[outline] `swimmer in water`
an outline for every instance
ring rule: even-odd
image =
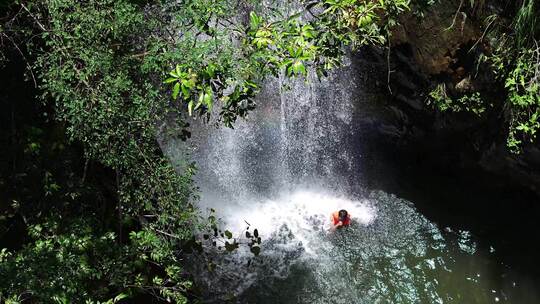
[[[337,229],[339,229],[350,225],[351,219],[350,215],[346,210],[342,209],[333,213],[331,217],[331,221],[332,225],[331,230],[334,231]]]

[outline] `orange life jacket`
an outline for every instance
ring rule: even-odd
[[[332,214],[333,220],[333,225],[337,225],[339,222],[340,221],[339,216],[339,211],[337,211]],[[343,222],[343,226],[347,226],[350,225],[350,214],[347,214],[347,216],[345,220]]]

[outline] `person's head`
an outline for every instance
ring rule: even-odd
[[[339,220],[341,221],[345,221],[348,215],[348,212],[345,210],[343,209],[338,212]]]

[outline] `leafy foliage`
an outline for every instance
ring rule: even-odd
[[[527,49],[523,51],[517,59],[514,67],[507,76],[505,80],[505,86],[509,91],[508,105],[511,115],[510,128],[510,132],[508,140],[508,146],[514,150],[518,149],[522,141],[518,138],[518,134],[520,134],[532,142],[536,137],[537,133],[540,129],[540,123],[539,119],[540,113],[540,75],[539,71],[540,55],[540,48],[535,50]]]
[[[31,241],[4,261],[1,271],[7,282],[2,282],[3,297],[65,302],[106,301],[124,290],[132,294],[145,290],[160,298],[185,302],[185,291],[190,284],[179,267],[178,255],[185,240],[190,237],[196,215],[190,203],[194,193],[191,184],[191,174],[179,175],[162,155],[156,137],[159,119],[172,113],[168,98],[161,98],[160,82],[152,75],[160,75],[169,56],[180,56],[175,52],[168,52],[165,39],[161,39],[161,17],[150,18],[137,6],[127,1],[100,0],[81,2],[55,0],[23,3],[20,11],[25,13],[33,27],[11,29],[33,37],[28,48],[42,48],[35,52],[34,70],[39,78],[44,101],[55,100],[55,118],[66,124],[67,133],[71,140],[82,143],[87,158],[112,169],[111,185],[116,195],[103,211],[110,212],[103,220],[93,206],[97,198],[90,196],[81,196],[77,188],[58,214],[76,219],[74,223],[53,213],[14,207],[14,214],[22,214],[28,224],[28,231],[35,231]],[[49,174],[44,174],[44,197],[61,197],[70,193]],[[41,149],[40,141],[31,141],[28,147],[28,154],[37,155]],[[34,219],[28,216],[33,213],[42,214]],[[126,238],[130,230],[138,231]],[[35,36],[40,36],[42,41],[35,41]],[[24,268],[28,263],[36,266]],[[178,136],[188,136],[181,131]],[[23,200],[23,207],[29,204]]]
[[[235,17],[236,13],[224,14],[225,9],[217,4],[222,9],[198,28],[181,26],[177,31],[184,33],[178,44],[189,44],[198,56],[195,58],[189,57],[179,61],[164,82],[170,84],[173,101],[180,96],[186,107],[188,114],[209,115],[218,100],[221,107],[219,115],[226,126],[231,127],[237,116],[244,117],[254,106],[253,99],[260,85],[267,75],[277,76],[282,73],[289,77],[307,75],[309,68],[315,69],[319,75],[326,74],[327,70],[339,66],[346,47],[350,46],[354,48],[368,44],[383,44],[389,34],[389,29],[396,24],[398,15],[409,9],[409,0],[371,1],[343,0],[308,1],[293,13],[284,14],[280,8],[255,7],[249,14],[249,24],[244,24]],[[228,25],[224,27],[220,21],[217,17],[227,19]],[[268,14],[267,11],[278,12],[277,14]],[[187,22],[191,25],[197,22]]]
[[[516,9],[511,25],[501,22],[491,30],[490,35],[496,35],[498,39],[494,39],[494,53],[487,57],[498,79],[502,81],[507,91],[505,106],[508,114],[508,132],[507,145],[512,152],[520,153],[524,141],[532,142],[535,138],[540,125],[537,120],[540,113],[540,102],[538,98],[538,77],[539,51],[537,42],[540,32],[540,24],[536,22],[536,17],[540,11],[535,1],[526,0],[515,4]]]
[[[125,284],[133,277],[130,260],[135,258],[134,252],[116,246],[114,233],[105,233],[98,236],[94,234],[90,225],[83,223],[74,223],[60,228],[59,223],[50,221],[42,225],[34,225],[29,227],[29,232],[33,240],[16,253],[3,250],[0,271],[3,280],[9,280],[0,284],[3,288],[3,295],[20,295],[22,300],[32,298],[45,302],[64,299],[83,303],[87,299],[107,297],[110,291],[108,285],[92,288],[98,281],[104,281],[113,286],[120,286]],[[69,231],[61,231],[62,228],[69,228]],[[116,271],[110,271],[113,266]]]
[[[457,97],[452,97],[447,94],[447,90],[445,84],[438,84],[429,94],[428,104],[432,104],[436,108],[442,112],[449,111],[456,113],[459,112],[471,112],[479,116],[486,111],[486,102],[483,101],[479,92],[475,92]]]

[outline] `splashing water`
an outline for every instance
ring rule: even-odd
[[[210,272],[202,263],[191,263],[206,303],[234,302],[247,303],[510,303],[512,298],[528,299],[520,303],[534,303],[535,295],[518,298],[515,283],[510,277],[501,280],[502,266],[492,259],[493,249],[478,248],[469,232],[441,230],[416,211],[411,203],[383,192],[364,189],[361,184],[361,169],[362,159],[358,128],[359,113],[365,96],[362,81],[358,76],[358,66],[349,66],[322,83],[313,78],[301,81],[270,80],[260,95],[259,106],[247,120],[238,122],[234,129],[220,129],[194,122],[193,147],[170,139],[164,143],[164,150],[173,161],[181,159],[184,153],[192,154],[199,166],[198,185],[201,190],[200,209],[215,208],[227,228],[239,237],[249,224],[250,229],[257,228],[262,238],[261,255],[255,258],[245,247],[231,254],[218,254],[212,258],[218,267]],[[335,233],[329,233],[330,214],[341,209],[347,209],[354,219],[352,225]]]
[[[227,219],[228,227],[234,231],[242,232],[246,227],[246,223],[253,223],[263,238],[268,238],[280,227],[285,226],[303,245],[304,250],[309,254],[314,254],[313,243],[319,241],[317,237],[329,230],[330,226],[329,216],[336,210],[345,209],[352,215],[356,224],[361,225],[368,225],[376,218],[376,210],[368,200],[356,201],[334,195],[303,190],[288,194],[283,194],[278,198],[253,203],[248,208],[241,204],[234,207],[229,206],[221,215]]]
[[[245,204],[229,205],[222,215],[231,231],[237,236],[242,234],[248,222],[258,229],[264,240],[260,257],[255,258],[245,249],[230,255],[216,256],[215,260],[220,266],[219,271],[209,272],[202,268],[197,269],[201,283],[208,287],[207,301],[220,303],[232,295],[237,303],[463,303],[463,299],[475,299],[474,303],[491,303],[494,294],[500,299],[507,299],[497,291],[493,293],[484,293],[493,282],[480,276],[490,272],[492,266],[482,252],[476,250],[476,245],[467,232],[440,231],[437,227],[415,211],[410,203],[382,192],[372,192],[364,198],[352,200],[340,195],[309,190],[301,190],[291,193],[285,193],[279,198]],[[349,210],[354,220],[351,226],[334,233],[329,232],[329,215],[340,207]],[[249,260],[256,261],[249,265]]]

